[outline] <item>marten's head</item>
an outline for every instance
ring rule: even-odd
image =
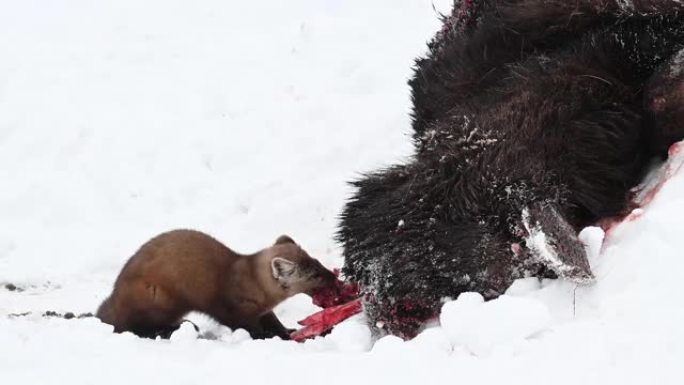
[[[301,293],[305,293],[310,295],[317,290],[335,285],[337,279],[334,273],[327,269],[317,260],[313,258],[289,237],[284,235],[279,237],[274,245],[270,248],[271,254],[270,266],[273,277],[281,288],[290,296]]]

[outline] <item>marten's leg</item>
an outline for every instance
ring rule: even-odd
[[[263,339],[273,337],[273,335],[265,332],[258,316],[245,315],[244,312],[236,311],[229,307],[224,306],[222,307],[215,307],[206,313],[212,317],[221,324],[230,328],[233,330],[239,329],[243,329],[247,331],[253,339]]]
[[[115,332],[129,331],[141,337],[148,338],[154,338],[158,337],[167,338],[179,327],[181,317],[189,311],[186,306],[160,286],[139,280],[122,285],[117,289],[115,324]]]
[[[104,323],[112,325],[115,323],[115,311],[113,301],[113,295],[109,296],[111,297],[106,298],[98,308],[96,313],[96,317],[100,319]]]
[[[289,329],[284,326],[275,315],[273,312],[270,312],[265,315],[261,317],[260,323],[265,333],[269,333],[273,336],[277,336],[285,340],[290,340],[290,335],[295,329]]]
[[[148,338],[155,339],[158,337],[164,339],[169,339],[173,333],[181,326],[178,324],[167,326],[157,326],[149,324],[138,324],[138,326],[134,326],[131,330],[132,332],[140,337],[144,338]]]
[[[654,155],[666,157],[669,147],[674,143],[684,139],[684,49],[682,49],[657,69],[647,84],[644,90],[644,100],[645,108],[648,113],[648,120],[650,132],[650,149]]]

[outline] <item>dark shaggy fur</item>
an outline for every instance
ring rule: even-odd
[[[417,61],[415,77],[410,81],[414,102],[413,119],[415,155],[411,162],[375,172],[353,183],[359,189],[343,211],[338,237],[344,246],[344,274],[361,285],[366,313],[372,322],[392,333],[411,337],[425,321],[436,314],[444,298],[454,298],[464,291],[478,291],[490,299],[502,294],[514,279],[526,276],[563,277],[584,281],[591,279],[584,252],[574,232],[604,217],[619,215],[627,208],[629,189],[638,183],[649,157],[665,154],[669,144],[684,137],[684,81],[679,61],[684,58],[684,22],[682,5],[670,0],[644,0],[629,2],[614,0],[457,0],[453,12],[430,45],[427,57]],[[564,263],[554,264],[545,259],[539,245],[525,244],[537,232],[545,233],[547,245]]]

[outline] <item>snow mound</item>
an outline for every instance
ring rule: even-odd
[[[579,240],[584,244],[588,259],[591,263],[596,260],[599,256],[603,243],[605,237],[605,233],[603,229],[595,226],[591,226],[583,229],[578,235]]]
[[[533,299],[503,295],[494,300],[484,302],[484,298],[478,293],[462,293],[457,300],[445,303],[442,308],[440,316],[440,323],[446,334],[453,345],[463,347],[473,354],[479,356],[486,356],[497,346],[514,343],[533,336],[547,329],[551,322],[551,316],[547,307],[539,301]]]
[[[170,341],[175,342],[185,342],[192,341],[196,340],[199,336],[198,331],[192,323],[188,322],[183,322],[177,330],[173,332],[170,338]]]
[[[371,331],[364,317],[362,316],[355,316],[337,325],[326,339],[335,345],[336,349],[343,352],[361,352],[368,351],[372,345],[372,340]]]
[[[416,351],[419,354],[431,355],[436,354],[447,355],[451,353],[453,349],[449,336],[442,327],[430,327],[423,331],[408,343],[409,347]]]
[[[387,335],[377,340],[373,346],[372,353],[375,355],[393,355],[397,352],[402,352],[406,349],[406,344],[404,340],[399,337],[391,335]]]

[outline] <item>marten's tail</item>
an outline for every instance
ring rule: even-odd
[[[98,318],[104,323],[113,324],[114,322],[114,313],[112,297],[111,296],[104,300],[99,307],[95,315]]]

